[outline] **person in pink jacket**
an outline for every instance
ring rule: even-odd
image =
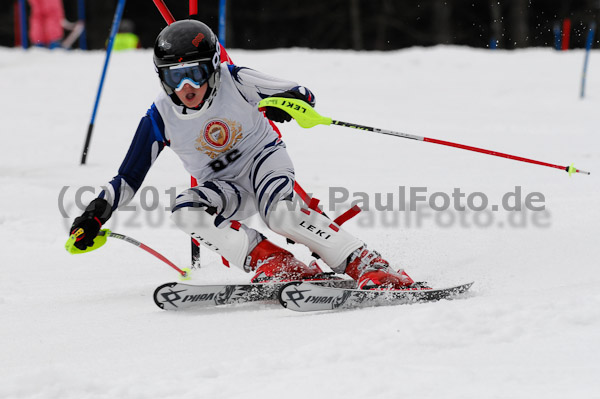
[[[28,0],[30,5],[30,24],[29,33],[30,39],[34,45],[54,48],[60,46],[60,41],[63,37],[63,30],[64,10],[62,0]]]

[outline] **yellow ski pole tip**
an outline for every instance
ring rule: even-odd
[[[180,280],[184,281],[192,279],[191,278],[191,269],[189,268],[182,268],[182,271],[185,273],[180,276]]]

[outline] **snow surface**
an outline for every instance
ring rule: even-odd
[[[0,163],[0,257],[0,398],[447,398],[600,398],[600,284],[598,235],[600,195],[600,136],[599,132],[600,78],[595,50],[591,55],[586,99],[578,98],[584,52],[541,49],[508,52],[437,46],[385,53],[336,51],[283,50],[255,52],[230,50],[236,63],[303,83],[317,93],[318,112],[337,119],[472,145],[591,171],[592,176],[569,176],[562,171],[431,144],[331,126],[303,130],[292,122],[281,127],[296,167],[298,180],[328,206],[331,186],[368,194],[374,209],[375,193],[390,193],[398,204],[399,187],[426,187],[429,193],[485,193],[493,205],[518,185],[524,194],[542,192],[546,211],[508,212],[435,212],[425,205],[419,212],[368,212],[347,223],[347,228],[417,279],[439,286],[474,280],[472,293],[463,299],[426,304],[310,314],[294,313],[275,304],[256,304],[180,313],[160,311],[151,300],[154,287],[177,278],[177,274],[155,258],[122,241],[110,240],[103,249],[84,255],[69,255],[64,249],[69,224],[79,212],[74,204],[78,187],[104,185],[116,172],[138,123],[159,90],[149,51],[113,53],[97,117],[87,166],[78,165],[105,56],[100,52],[0,49],[2,141]],[[173,194],[188,186],[189,178],[172,152],[164,150],[145,181],[148,206],[157,198],[161,209],[142,211],[139,197],[133,202],[137,210],[119,213],[106,226],[148,244],[182,267],[189,265],[189,239],[172,225],[165,210]],[[203,268],[194,272],[193,283],[244,282],[250,277],[239,270],[223,268],[217,256],[203,250]],[[298,246],[290,248],[301,260],[310,261],[309,251]],[[332,215],[350,205],[354,195]],[[95,196],[87,191],[84,203]]]

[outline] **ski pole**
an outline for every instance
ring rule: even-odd
[[[282,109],[292,116],[302,128],[310,128],[320,124],[327,125],[334,125],[383,134],[420,141],[438,144],[481,153],[534,164],[560,169],[568,172],[570,177],[574,173],[580,173],[590,175],[590,173],[576,168],[572,164],[568,166],[557,165],[513,155],[461,144],[394,131],[351,123],[334,120],[331,118],[322,116],[307,103],[301,100],[276,97],[270,97],[260,101],[258,105],[260,111],[269,106]]]
[[[81,165],[85,165],[90,145],[96,116],[105,79],[114,43],[114,39],[117,33],[125,7],[126,0],[119,0],[115,13],[110,33],[106,51],[106,55],[103,70],[101,76],[93,110],[85,141],[84,147],[81,158]]]
[[[98,235],[94,240],[94,244],[90,247],[84,250],[82,250],[74,246],[77,239],[84,232],[81,228],[71,234],[65,245],[67,251],[72,254],[80,254],[89,252],[99,248],[105,244],[108,237],[119,239],[134,245],[143,250],[151,254],[171,267],[181,275],[181,280],[188,280],[191,278],[190,273],[191,272],[189,268],[185,268],[181,269],[161,254],[144,244],[132,238],[122,234],[112,232],[108,229],[103,229],[99,231]]]

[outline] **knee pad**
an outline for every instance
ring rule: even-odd
[[[235,219],[244,218],[238,212],[242,206],[242,200],[241,195],[238,189],[233,183],[216,180],[211,180],[204,182],[198,186],[187,189],[177,196],[173,205],[172,211],[187,207],[205,207],[208,209],[214,208],[218,214],[217,219],[217,226],[226,219]]]
[[[262,240],[262,236],[255,230],[248,228],[240,223],[235,221],[227,221],[219,227],[215,226],[216,217],[214,213],[209,213],[205,207],[182,207],[173,211],[171,217],[176,226],[194,238],[204,246],[214,251],[226,259],[232,264],[244,270],[244,265],[249,252]]]
[[[333,270],[338,273],[344,273],[347,257],[355,250],[363,245],[362,241],[348,233],[321,213],[310,209],[299,209],[288,201],[280,201],[268,216],[268,225],[275,232],[306,246],[320,257]]]
[[[172,211],[174,212],[180,208],[193,207],[201,208],[202,207],[219,209],[217,207],[222,207],[221,200],[217,194],[213,192],[203,190],[203,187],[193,187],[185,190],[176,197],[175,202],[172,207]]]

